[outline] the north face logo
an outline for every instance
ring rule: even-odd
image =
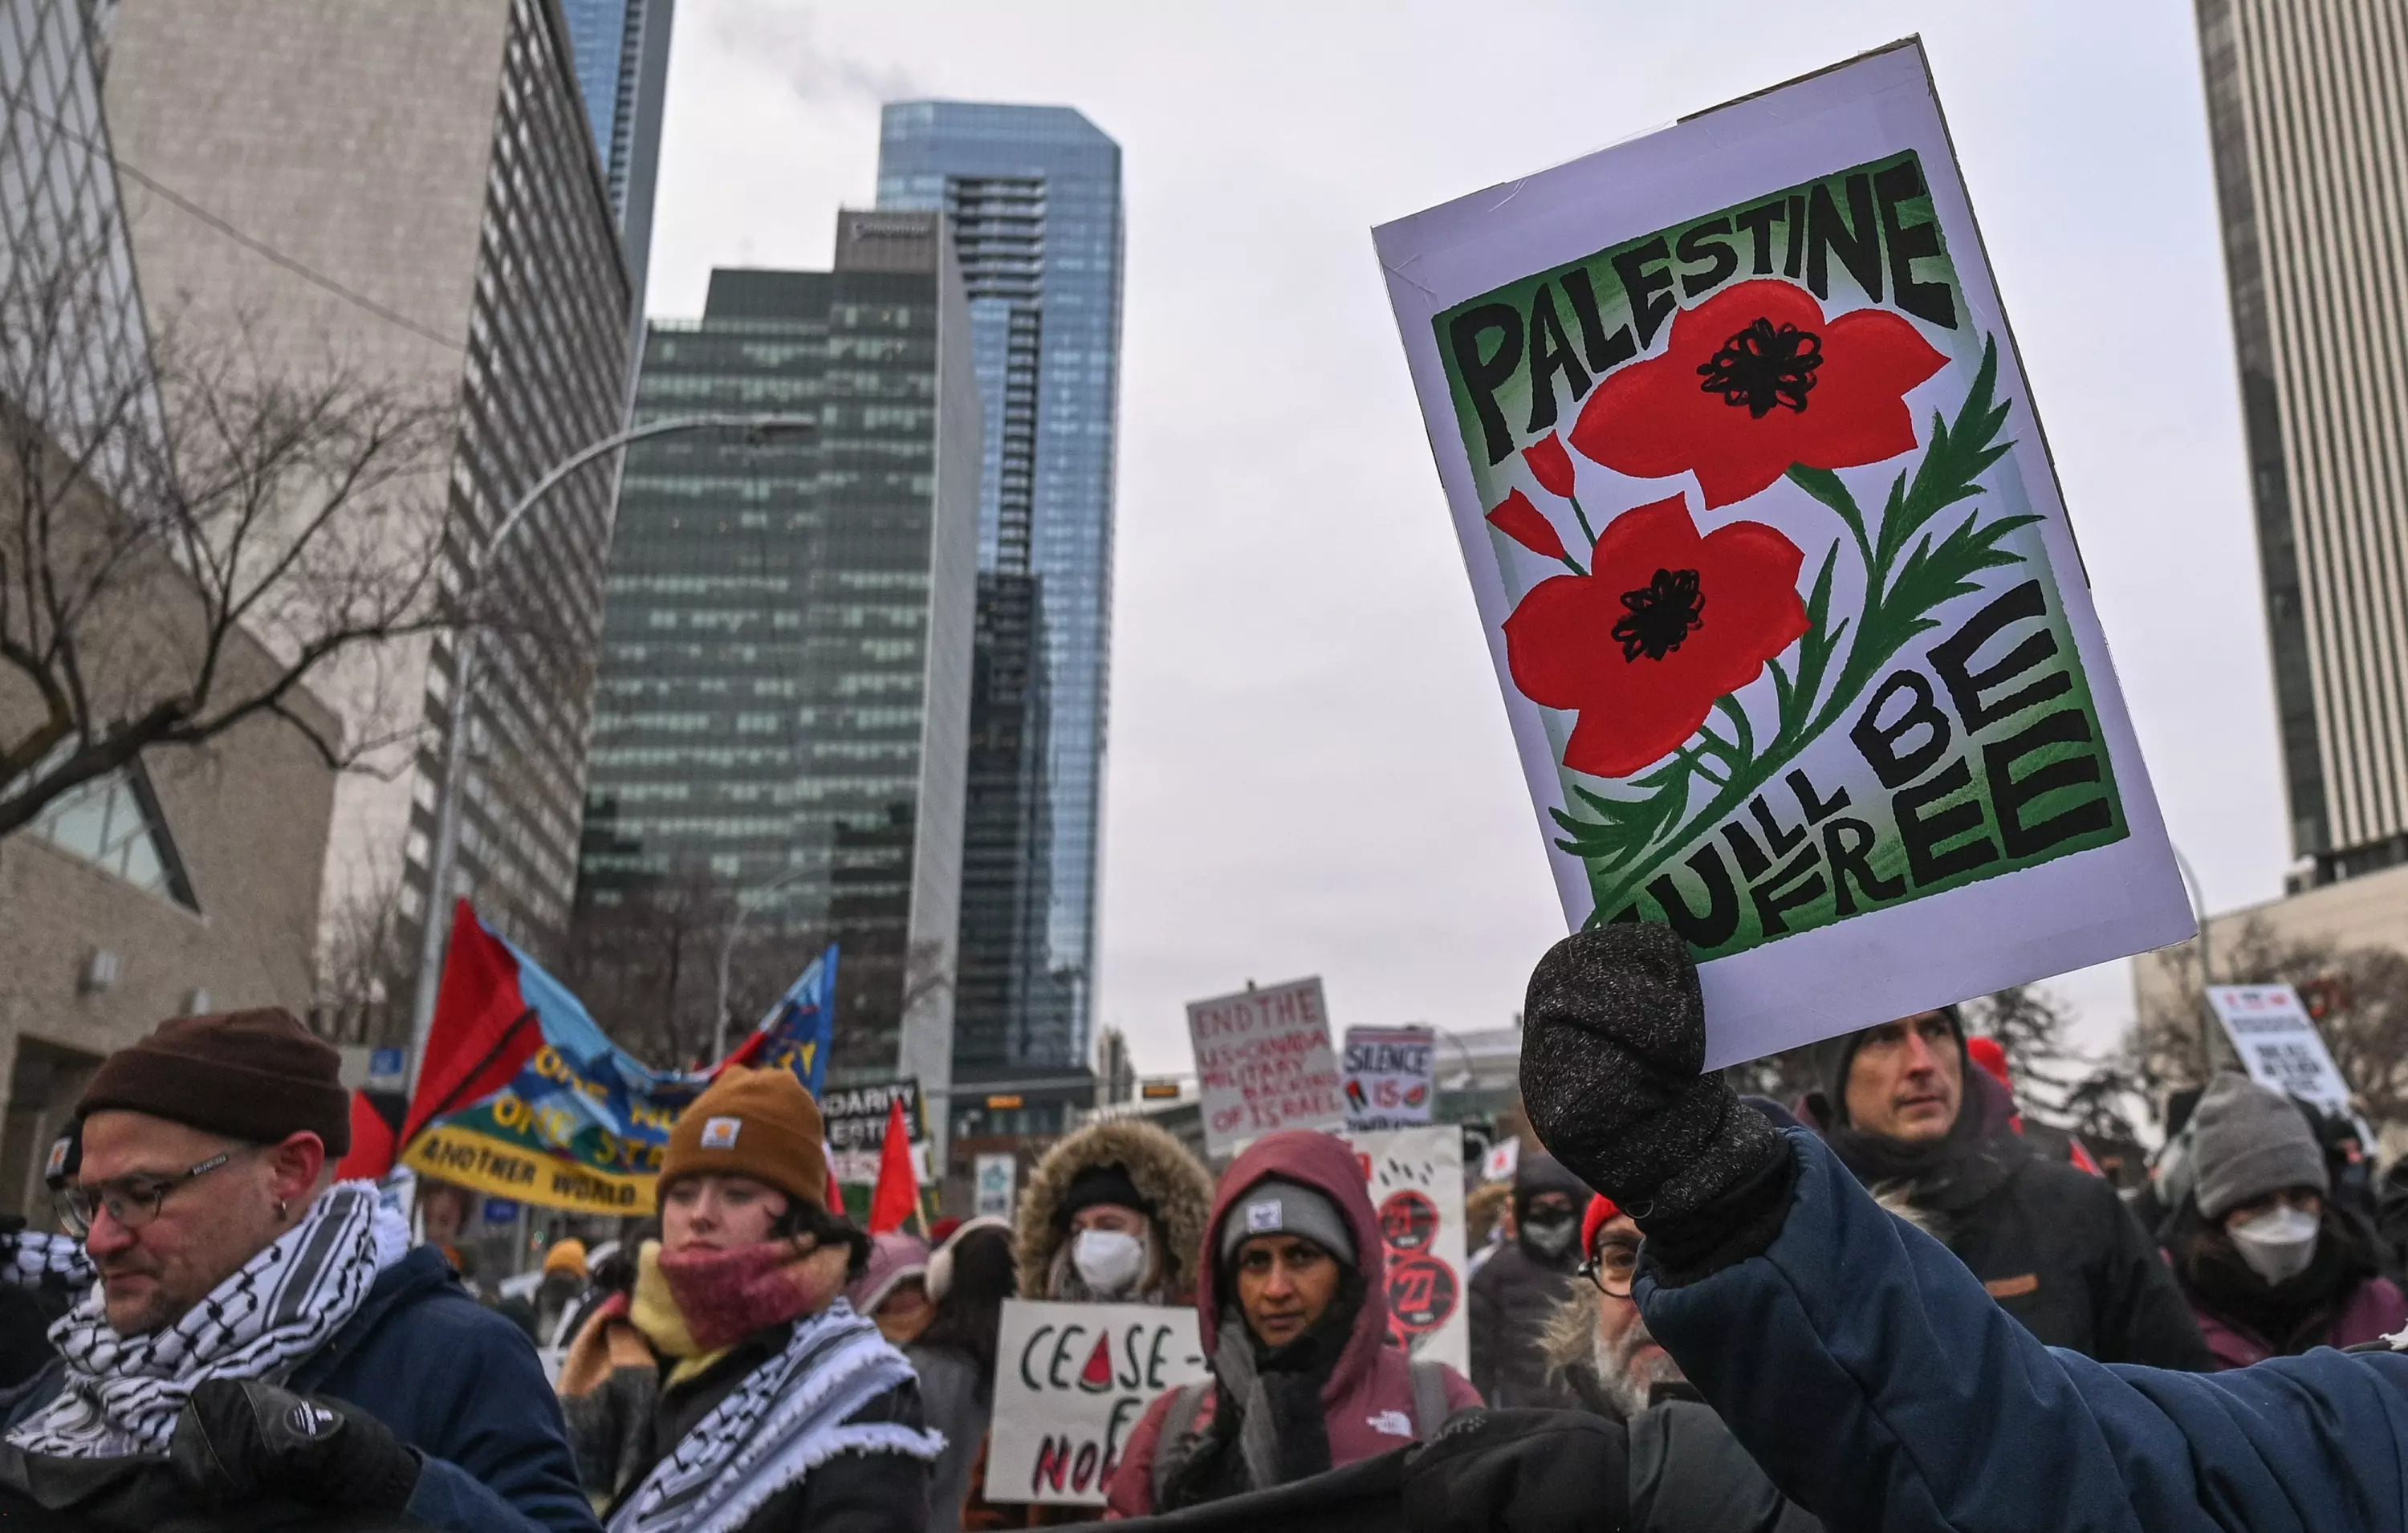
[[[331,1410],[308,1401],[302,1401],[293,1405],[288,1413],[288,1422],[292,1428],[301,1436],[312,1438],[322,1435],[333,1427],[340,1418]]]
[[[1367,1417],[1367,1424],[1376,1432],[1385,1435],[1410,1439],[1414,1435],[1412,1422],[1404,1412],[1391,1409]]]

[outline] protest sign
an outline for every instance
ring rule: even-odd
[[[2206,996],[2248,1075],[2261,1085],[2347,1113],[2351,1091],[2309,1013],[2292,985],[2277,984],[2258,986],[2210,986]]]
[[[1345,1121],[1340,1075],[1331,1044],[1321,982],[1317,977],[1192,1003],[1187,1010],[1201,1089],[1201,1111],[1209,1153],[1216,1158],[1232,1154],[1240,1143],[1280,1128],[1336,1129]]]
[[[878,1181],[882,1155],[893,1102],[901,1100],[913,1151],[915,1173],[924,1186],[931,1181],[926,1161],[926,1136],[917,1079],[905,1079],[827,1091],[821,1102],[835,1178],[841,1185],[874,1186]]]
[[[1167,1391],[1208,1378],[1194,1308],[1119,1304],[1076,1304],[1009,1299],[1003,1305],[997,1345],[993,1415],[983,1494],[988,1501],[1099,1506],[1131,1433],[1150,1402]]]
[[[1919,45],[1912,40],[1683,121],[1670,128],[1381,227],[1374,236],[1562,903],[1571,924],[1668,922],[1702,965],[1711,1067],[2186,938],[2194,927],[2097,621],[2064,507]]]
[[[1016,1196],[1017,1162],[1013,1153],[978,1153],[974,1159],[974,1216],[1010,1219],[1013,1214]]]
[[[1380,1028],[1356,1027],[1346,1030],[1343,1055],[1346,1127],[1350,1130],[1375,1130],[1428,1124],[1434,1094],[1434,1033],[1426,1027]]]
[[[1506,1182],[1513,1180],[1518,1168],[1520,1140],[1517,1137],[1509,1137],[1492,1145],[1484,1157],[1481,1175],[1485,1182]]]
[[[1382,1228],[1391,1337],[1416,1356],[1444,1363],[1469,1373],[1465,1198],[1461,1130],[1455,1125],[1345,1134],[1354,1150]]]

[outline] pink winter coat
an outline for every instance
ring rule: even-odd
[[[1275,1174],[1325,1194],[1346,1218],[1360,1257],[1376,1272],[1384,1248],[1360,1162],[1352,1148],[1333,1135],[1314,1131],[1286,1130],[1266,1136],[1237,1159],[1220,1180],[1205,1236],[1197,1298],[1202,1351],[1209,1359],[1215,1350],[1220,1318],[1219,1233],[1231,1207],[1259,1181]],[[1322,1392],[1332,1469],[1377,1455],[1412,1441],[1413,1401],[1408,1354],[1389,1342],[1389,1318],[1383,1282],[1372,1281],[1346,1346]],[[1109,1487],[1109,1516],[1138,1516],[1152,1513],[1154,1463],[1172,1395],[1156,1397],[1134,1429]],[[1446,1397],[1450,1411],[1481,1406],[1482,1398],[1467,1378],[1447,1368]],[[1207,1396],[1192,1429],[1199,1432],[1211,1421],[1218,1392]]]
[[[2408,1326],[2408,1297],[2389,1280],[2378,1276],[2365,1279],[2340,1310],[2321,1344],[2341,1348],[2377,1340]],[[2243,1368],[2277,1354],[2272,1344],[2253,1330],[2223,1319],[2203,1307],[2194,1306],[2195,1316],[2219,1370]]]

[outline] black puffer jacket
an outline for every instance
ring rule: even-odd
[[[1498,1250],[1472,1277],[1468,1297],[1471,1382],[1491,1409],[1568,1409],[1578,1403],[1552,1374],[1541,1338],[1578,1280],[1577,1222],[1592,1193],[1551,1156],[1526,1153],[1516,1174],[1512,1203],[1518,1227],[1524,1223],[1531,1198],[1551,1191],[1567,1195],[1573,1210],[1573,1240],[1560,1254],[1549,1254],[1532,1244],[1525,1233]]]

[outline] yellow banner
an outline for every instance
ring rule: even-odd
[[[439,1124],[422,1132],[401,1159],[417,1172],[483,1194],[568,1211],[608,1216],[643,1215],[653,1211],[655,1177],[599,1170],[538,1153],[473,1130]]]

